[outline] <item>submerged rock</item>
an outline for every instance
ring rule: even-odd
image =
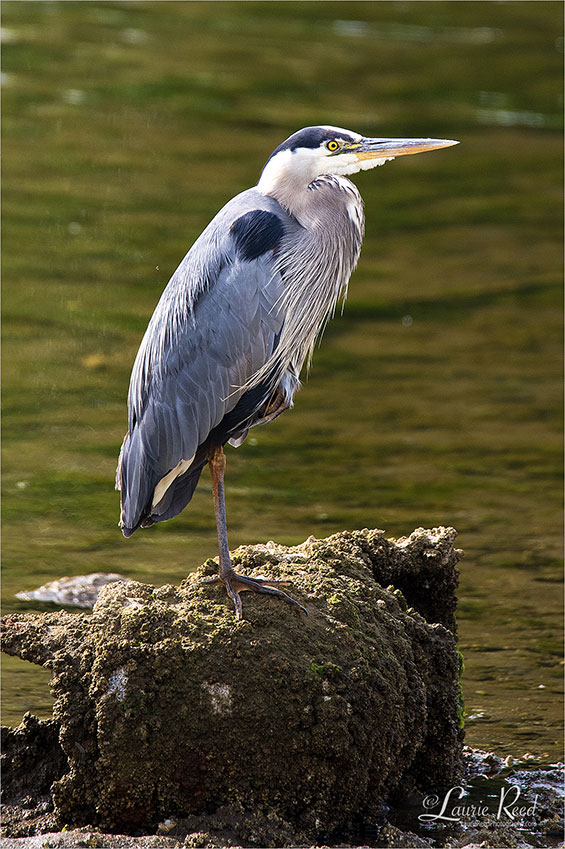
[[[21,600],[47,602],[85,608],[92,607],[96,601],[101,587],[111,583],[122,581],[127,582],[128,578],[117,573],[109,573],[98,572],[85,575],[80,575],[69,577],[63,577],[48,583],[34,590],[17,592],[15,597]]]
[[[224,589],[199,584],[202,578],[216,572],[211,560],[179,586],[152,587],[136,582],[111,584],[102,589],[92,615],[61,613],[5,617],[3,650],[52,669],[55,717],[68,767],[51,789],[58,824],[98,827],[128,833],[169,828],[203,834],[204,845],[220,832],[228,842],[267,846],[335,839],[382,818],[383,803],[393,794],[420,786],[427,791],[451,786],[460,778],[462,737],[459,719],[459,663],[454,632],[456,569],[455,531],[442,528],[416,531],[408,538],[394,542],[378,531],[346,532],[291,548],[270,544],[238,548],[233,557],[239,572],[292,580],[292,595],[308,609],[308,617],[277,599],[253,594],[244,596],[244,621],[237,622]]]

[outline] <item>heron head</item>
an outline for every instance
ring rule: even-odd
[[[269,187],[281,182],[290,180],[307,185],[322,175],[348,175],[373,168],[402,155],[413,154],[450,146],[459,143],[453,140],[421,138],[368,138],[349,130],[331,126],[316,126],[302,129],[292,135],[274,150],[264,167],[258,186],[264,193],[269,193]]]

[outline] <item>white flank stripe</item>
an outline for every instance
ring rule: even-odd
[[[167,490],[176,478],[184,473],[189,467],[193,461],[195,454],[193,457],[188,460],[182,460],[165,476],[157,484],[154,491],[152,503],[152,509],[154,509],[164,496]]]

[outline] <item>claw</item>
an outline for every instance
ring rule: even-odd
[[[227,592],[234,603],[236,614],[236,619],[241,620],[243,616],[242,603],[239,593],[246,591],[259,592],[280,598],[300,609],[304,614],[308,615],[306,609],[289,595],[276,587],[275,585],[282,584],[288,585],[291,581],[260,578],[255,578],[238,574],[233,570],[224,576],[218,576],[201,581],[202,584],[208,584],[223,583],[226,587]]]
[[[211,579],[206,579],[202,583],[211,584],[221,581],[226,587],[227,592],[234,603],[237,620],[243,619],[242,604],[239,593],[246,590],[263,593],[278,597],[297,607],[307,615],[306,609],[282,590],[276,589],[274,585],[290,583],[283,580],[271,580],[263,578],[253,578],[237,574],[231,564],[228,542],[225,509],[224,481],[225,457],[221,446],[210,444],[208,458],[213,492],[219,551],[219,575]]]

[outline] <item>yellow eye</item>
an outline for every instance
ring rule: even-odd
[[[334,140],[332,140],[327,143],[327,149],[332,152],[334,152],[338,150],[340,146],[338,142]]]

